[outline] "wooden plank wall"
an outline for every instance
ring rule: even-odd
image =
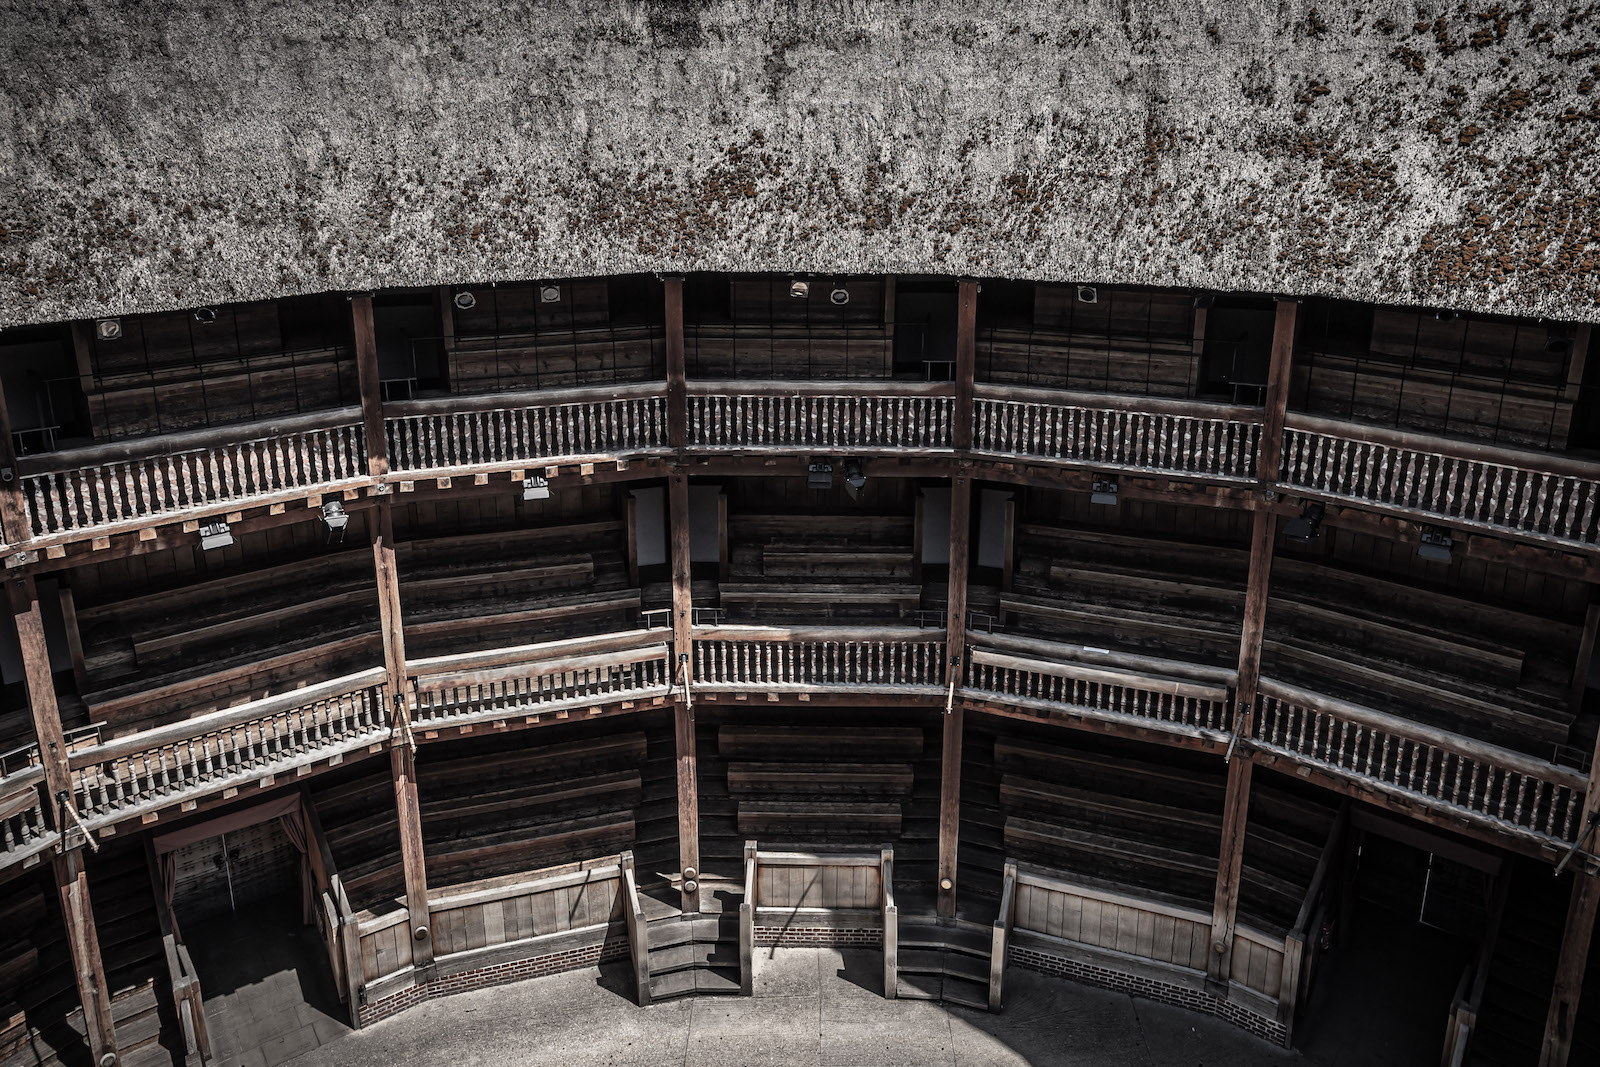
[[[1236,926],[1234,933],[1231,969],[1231,980],[1265,996],[1276,999],[1281,993],[1285,953],[1283,941],[1274,941],[1265,935]]]
[[[436,955],[440,956],[619,921],[623,919],[620,879],[614,875],[568,884],[538,886],[525,879],[505,889],[502,897],[454,906],[430,906],[430,915]]]
[[[1016,928],[1203,973],[1210,949],[1211,916],[1198,910],[1171,908],[1074,887],[1023,872],[1018,875]]]
[[[381,920],[376,924],[362,924],[365,929],[360,935],[363,982],[367,984],[412,965],[410,935],[405,913],[401,912],[393,921]]]
[[[882,906],[882,880],[880,867],[861,865],[787,865],[779,861],[760,861],[757,870],[757,903],[760,908],[874,909]]]

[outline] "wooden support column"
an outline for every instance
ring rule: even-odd
[[[669,447],[680,450],[686,446],[688,421],[683,316],[683,293],[684,279],[680,276],[663,277],[665,312],[665,340],[667,371],[667,422]]]
[[[1595,925],[1597,905],[1600,901],[1600,876],[1587,874],[1579,870],[1575,877],[1541,1049],[1540,1067],[1567,1067],[1575,1023],[1585,975],[1586,964]]]
[[[1586,613],[1586,617],[1575,662],[1569,691],[1568,706],[1569,715],[1575,717],[1580,713],[1586,689],[1597,636],[1600,631],[1600,602],[1591,602]]]
[[[1591,324],[1583,323],[1575,326],[1568,367],[1568,372],[1563,398],[1574,407],[1567,414],[1567,426],[1564,440],[1570,448],[1575,421],[1573,417],[1581,397],[1581,389],[1586,370],[1587,358],[1591,342],[1592,328]]]
[[[964,713],[959,701],[950,698],[943,719],[941,759],[941,787],[937,881],[937,915],[951,919],[956,915],[957,876]],[[967,607],[967,586],[970,539],[971,480],[963,458],[952,481],[950,505],[949,580],[947,596],[946,690],[950,694],[962,683]],[[958,311],[953,418],[953,442],[957,450],[971,449],[977,283],[969,278],[958,281]]]
[[[62,832],[62,845],[52,861],[92,1058],[95,1064],[111,1065],[117,1063],[115,1029],[81,853],[86,841],[75,819],[75,801],[35,581],[25,573],[7,582],[7,592],[19,647],[28,698],[48,793],[46,807],[53,826]]]
[[[691,578],[689,522],[689,497],[687,475],[680,470],[669,476],[670,553],[673,579],[673,645],[678,683],[674,705],[677,782],[680,871],[682,877],[681,906],[685,913],[699,912],[699,889],[698,795],[695,721],[690,687],[693,679]]]
[[[1214,905],[1208,980],[1223,986],[1229,980],[1253,767],[1246,742],[1250,735],[1256,698],[1277,520],[1270,506],[1260,506],[1253,512],[1250,561],[1233,711],[1235,744],[1231,745]],[[1261,447],[1257,460],[1257,476],[1264,489],[1276,484],[1279,469],[1298,304],[1282,299],[1277,305]]]
[[[33,534],[28,520],[22,490],[22,481],[18,468],[8,408],[3,391],[0,391],[0,468],[7,476],[0,480],[0,524],[8,544],[19,545],[30,539]]]
[[[436,294],[440,332],[440,369],[443,386],[447,389],[451,389],[453,355],[456,343],[454,292],[451,286],[445,285],[437,287]]]
[[[414,966],[420,970],[429,967],[434,959],[429,916],[427,879],[416,782],[414,745],[411,728],[404,641],[390,500],[384,496],[368,512],[377,586],[389,708],[392,717],[391,766]]]
[[[355,358],[362,410],[365,440],[371,477],[378,478],[387,475],[389,469],[381,399],[381,383],[377,358],[372,300],[370,293],[350,297]]]

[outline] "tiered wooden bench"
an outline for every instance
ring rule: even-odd
[[[623,523],[609,520],[559,526],[524,528],[448,537],[432,537],[402,542],[397,552],[408,651],[420,656],[439,655],[637,627],[641,602],[640,590],[628,586]]]
[[[641,326],[542,331],[534,333],[503,333],[498,336],[456,336],[450,350],[451,378],[470,391],[506,391],[557,388],[659,379],[665,376],[665,335],[661,328]]]
[[[72,961],[50,873],[33,871],[7,882],[0,890],[0,1067],[32,1067],[43,1064],[88,1062]]]
[[[1577,625],[1380,578],[1282,557],[1275,562],[1263,652],[1263,673],[1269,677],[1548,759],[1554,746],[1568,743],[1572,720],[1567,708],[1567,689],[1579,634]]]
[[[168,1032],[163,1043],[163,1027],[176,1028],[175,1010],[170,1003],[171,990],[154,889],[143,841],[128,839],[103,846],[100,852],[87,857],[87,868],[99,947],[112,1009],[120,1062],[163,1062],[164,1049],[182,1045],[175,1032]]]
[[[422,826],[430,887],[463,884],[504,874],[527,872],[631,848],[635,837],[635,815],[640,802],[647,740],[641,731],[505,750],[474,751],[424,760],[419,767]]]
[[[809,515],[805,516],[739,516],[729,518],[730,557],[729,580],[720,586],[721,605],[728,611],[730,621],[788,623],[842,619],[904,619],[913,617],[922,604],[922,588],[913,581],[916,572],[911,520],[896,517]]]
[[[1240,549],[1187,544],[1111,532],[1025,524],[1019,530],[1015,590],[998,598],[998,611],[1003,623],[1040,637],[1222,665],[1236,662],[1242,625],[1247,554]]]
[[[122,733],[338,676],[379,661],[378,613],[370,553],[354,548],[306,560],[228,575],[176,589],[78,609],[78,616],[89,689],[82,695],[91,721],[107,723],[107,734]]]
[[[829,845],[892,840],[900,834],[904,802],[912,794],[915,761],[922,755],[923,731],[913,727],[820,727],[743,725],[721,725],[717,734],[719,755],[727,762],[728,791],[737,804],[737,833],[794,846],[802,844]]]
[[[387,765],[353,768],[354,773],[313,779],[311,795],[315,811],[354,912],[366,912],[404,897],[404,882],[393,781]]]

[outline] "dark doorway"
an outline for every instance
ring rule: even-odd
[[[1475,949],[1474,938],[1486,922],[1491,876],[1459,855],[1429,852],[1425,843],[1404,843],[1370,831],[1353,833],[1351,866],[1340,917],[1326,935],[1331,940],[1294,1043],[1316,1062],[1360,1064],[1385,1067],[1439,1062],[1454,991]]]
[[[894,373],[930,380],[949,380],[953,378],[958,312],[958,287],[952,279],[914,276],[899,278],[897,285],[894,351]]]

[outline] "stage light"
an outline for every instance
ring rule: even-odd
[[[1325,506],[1320,502],[1312,502],[1305,507],[1299,517],[1284,524],[1282,532],[1286,539],[1308,544],[1317,537],[1320,525],[1325,515]]]
[[[850,459],[845,462],[845,480],[847,485],[855,489],[861,489],[865,485],[867,480],[863,467],[862,461],[858,459]]]
[[[122,327],[120,319],[112,318],[98,319],[95,324],[95,334],[98,339],[107,341],[120,339],[122,335]]]
[[[1077,290],[1077,298],[1079,302],[1091,304],[1097,303],[1098,299],[1098,293],[1096,288],[1092,286],[1079,286]]]
[[[1119,485],[1117,480],[1113,478],[1099,478],[1094,480],[1092,484],[1091,503],[1112,506],[1116,506],[1118,502],[1118,493]]]
[[[327,542],[332,543],[336,540],[342,543],[350,517],[345,510],[342,501],[335,499],[324,502],[321,509],[322,519],[327,528],[328,533]]]
[[[1453,539],[1450,533],[1441,527],[1423,527],[1420,538],[1418,557],[1432,561],[1449,563],[1452,555]]]
[[[551,496],[547,478],[543,475],[533,475],[523,478],[523,499],[527,501],[547,499]]]
[[[829,295],[830,302],[835,305],[847,305],[850,301],[850,295],[847,289],[840,285],[836,285],[831,291]]]
[[[540,298],[542,303],[554,303],[561,301],[561,289],[559,285],[553,284],[547,284],[540,287]]]
[[[809,295],[809,283],[804,280],[796,279],[791,281],[790,290],[791,297],[799,299],[806,299]]]
[[[473,309],[477,303],[475,295],[469,291],[464,290],[456,293],[453,298],[452,302],[457,309],[464,311]]]
[[[220,520],[202,525],[199,530],[201,548],[207,551],[229,547],[235,543],[230,526],[227,522]]]
[[[193,313],[194,320],[198,323],[204,325],[210,325],[216,322],[217,317],[217,313],[215,309],[211,307],[203,307],[195,310]]]
[[[809,489],[818,490],[832,489],[833,479],[833,469],[831,464],[823,463],[811,463],[808,468],[808,475],[807,484]]]

